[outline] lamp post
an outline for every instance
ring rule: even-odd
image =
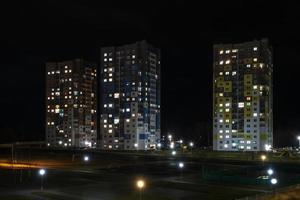
[[[183,162],[179,162],[178,165],[179,170],[180,168],[180,177],[182,180],[182,171],[184,167],[184,163]]]
[[[297,137],[299,144],[298,148],[300,149],[300,136],[297,136]]]
[[[139,190],[139,199],[142,200],[142,190],[145,186],[145,181],[140,179],[140,181],[139,179],[136,183],[136,185]]]
[[[41,177],[41,191],[43,191],[43,178],[46,172],[46,170],[45,169],[41,169],[39,170],[39,174]]]
[[[266,155],[261,155],[261,159],[264,167],[264,162],[266,159],[267,158]]]
[[[270,181],[272,188],[272,193],[276,194],[274,193],[276,193],[275,189],[275,185],[279,182],[278,181],[276,178],[272,178]]]

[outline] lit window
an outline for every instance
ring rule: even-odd
[[[112,108],[113,106],[113,104],[109,104],[109,107]]]
[[[107,82],[107,79],[104,79],[104,82]]]
[[[236,75],[236,71],[233,71],[232,74],[232,76],[235,76]]]
[[[225,138],[229,138],[229,135],[226,135]]]
[[[264,65],[265,64],[261,63],[259,64],[260,68],[263,68]]]
[[[237,49],[233,49],[232,52],[235,53],[239,50]]]
[[[109,68],[109,72],[112,72],[113,70],[113,68]]]
[[[246,103],[247,106],[251,106],[251,103],[249,102]]]
[[[250,141],[245,142],[248,144],[249,144],[252,142]]]
[[[70,69],[69,72],[70,73],[73,71]]]
[[[130,122],[130,119],[126,119],[126,122]]]
[[[130,108],[126,108],[126,112],[130,112]]]
[[[223,107],[223,106],[222,102],[220,105],[219,103],[219,107]]]
[[[257,117],[257,113],[253,113],[253,117]]]
[[[219,130],[219,133],[223,133],[223,130]]]
[[[223,112],[223,109],[219,109],[219,112]]]
[[[224,61],[222,60],[218,63],[221,65],[225,64],[224,63]]]
[[[68,73],[68,70],[65,70],[64,73]]]
[[[225,51],[221,50],[220,49],[219,54],[223,54],[224,52]]]
[[[114,98],[119,98],[119,93],[114,93]]]
[[[222,139],[223,137],[223,135],[220,135],[219,138]]]
[[[219,96],[222,97],[223,97],[223,93],[219,93]]]
[[[222,123],[223,123],[223,119],[220,119],[219,122]]]
[[[229,130],[224,131],[227,133],[229,133]]]
[[[112,82],[112,78],[109,78],[109,82]]]
[[[229,112],[229,108],[227,108],[226,107],[225,112]]]
[[[246,97],[246,100],[249,101],[251,100],[251,97]]]
[[[225,72],[225,75],[229,75],[229,72]]]
[[[256,84],[255,86],[254,84],[253,89],[257,89],[258,88]]]
[[[253,58],[253,61],[256,62],[257,62],[257,58]]]
[[[228,107],[230,106],[230,103],[226,103],[225,106]]]
[[[109,73],[109,77],[112,77],[114,75],[111,73]]]
[[[112,133],[112,129],[109,129],[108,132],[111,133]]]
[[[48,72],[48,76],[49,75],[52,73]]]
[[[105,67],[104,72],[107,72],[107,68],[106,69]]]
[[[133,60],[135,57],[135,55],[132,55]]]
[[[105,123],[107,123],[107,120],[105,119],[102,121]]]
[[[133,112],[132,117],[135,117],[135,114]]]
[[[247,64],[246,67],[249,68],[252,66],[249,64]]]
[[[220,72],[219,75],[223,75],[223,72]]]
[[[109,58],[109,61],[112,61],[112,58]]]
[[[51,74],[54,74],[56,72],[52,71]]]
[[[114,119],[114,124],[118,124],[119,123],[119,119]]]
[[[112,124],[109,124],[109,128],[112,128]]]
[[[70,79],[69,77],[69,81],[72,81],[71,77]]]
[[[226,60],[225,64],[230,64],[230,60]]]
[[[107,55],[107,53],[104,53],[104,57],[108,56]]]
[[[226,119],[225,122],[228,123],[229,123],[229,119]]]
[[[250,150],[252,148],[249,146],[247,146],[247,149]]]
[[[244,149],[244,146],[240,146],[240,149]]]
[[[257,51],[258,48],[257,47],[253,47],[253,51]]]
[[[112,116],[112,114],[109,114],[109,118],[113,117]]]
[[[104,108],[108,107],[107,106],[107,104],[104,104]]]
[[[69,66],[65,66],[65,69],[69,68],[67,67]]]
[[[107,58],[104,58],[104,62],[108,61],[107,60]]]
[[[230,50],[226,50],[226,52],[224,53],[229,54],[230,52]]]
[[[238,105],[239,108],[244,108],[244,102],[239,102]]]
[[[227,148],[228,148],[228,144],[225,144],[224,147]]]

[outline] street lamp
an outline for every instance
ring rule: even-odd
[[[180,178],[182,178],[182,170],[184,167],[184,163],[183,162],[179,162],[178,165],[178,166],[180,170]]]
[[[299,142],[299,150],[300,148],[300,136],[297,137],[297,138]]]
[[[136,183],[136,185],[139,190],[140,196],[139,194],[139,199],[141,200],[142,198],[142,190],[145,186],[145,181],[140,179],[140,181],[139,179]]]
[[[189,144],[190,147],[193,147],[194,145],[193,141],[192,143],[191,141]]]
[[[274,174],[274,171],[272,169],[268,169],[267,172],[269,176],[270,174],[270,176]]]
[[[272,178],[270,181],[272,185],[276,185],[278,182],[279,181],[275,178]]]
[[[43,178],[46,172],[46,170],[45,169],[41,169],[39,170],[39,174],[41,177],[41,191],[43,191]]]
[[[84,161],[87,162],[89,161],[89,156],[84,156]]]
[[[172,151],[172,155],[175,156],[176,155],[176,151]]]

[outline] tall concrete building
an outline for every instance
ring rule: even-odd
[[[76,59],[74,60],[59,62],[50,62],[46,63],[46,141],[48,146],[53,147],[95,147],[97,139],[97,73],[96,64],[85,61],[81,59]]]
[[[147,43],[146,41],[141,41],[133,44],[115,47],[106,47],[101,49],[101,92],[100,109],[101,113],[100,126],[100,144],[101,148],[106,149],[136,150],[144,150],[156,148],[156,145],[160,138],[160,50]]]
[[[266,38],[261,40],[236,44],[222,44],[214,45],[213,82],[213,149],[223,151],[264,151],[270,149],[273,144],[273,117],[272,82],[273,65],[272,60],[272,50]]]

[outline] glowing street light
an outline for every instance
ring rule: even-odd
[[[267,171],[268,175],[273,175],[274,173],[275,172],[271,169],[268,169]]]
[[[178,166],[180,169],[184,168],[184,163],[183,162],[179,162],[178,165]]]
[[[183,142],[182,138],[181,140],[180,138],[179,143],[182,144]]]
[[[145,181],[140,179],[140,181],[139,179],[136,183],[137,188],[139,189],[140,194],[139,197],[140,195],[139,199],[141,200],[142,198],[142,190],[145,186]]]
[[[162,145],[160,144],[162,143],[158,143],[157,146],[159,148],[161,148]]]
[[[174,142],[171,142],[170,147],[170,149],[174,149]]]
[[[192,143],[191,141],[189,144],[190,147],[193,147],[194,145],[193,141]]]
[[[261,155],[261,160],[264,161],[266,160],[266,155]]]
[[[170,134],[169,133],[168,138],[171,142],[172,138],[172,135]]]
[[[274,185],[278,183],[278,180],[276,178],[272,178],[270,181],[272,185]]]
[[[89,156],[84,156],[84,161],[87,162],[89,161]]]
[[[300,136],[297,137],[297,138],[299,142],[299,150],[300,148]]]
[[[46,170],[45,169],[41,169],[39,170],[39,174],[41,177],[41,191],[43,191],[43,178],[46,173]]]
[[[176,155],[176,151],[172,151],[172,155],[175,156]]]

